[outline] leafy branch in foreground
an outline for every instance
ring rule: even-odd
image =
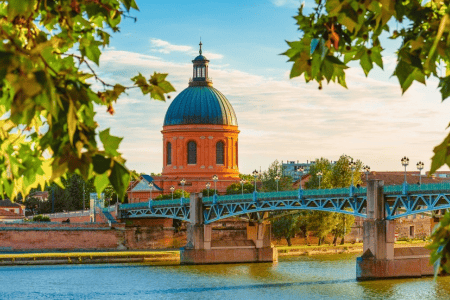
[[[95,120],[94,106],[104,106],[110,114],[114,113],[113,105],[123,92],[131,88],[139,88],[153,99],[165,100],[165,94],[175,90],[166,79],[167,74],[154,73],[148,80],[140,74],[132,79],[134,84],[128,87],[103,81],[94,71],[90,63],[99,65],[103,47],[109,45],[110,33],[118,31],[121,20],[132,10],[139,10],[134,0],[9,0],[0,2],[0,98],[0,195],[7,195],[13,198],[20,193],[27,194],[32,188],[43,187],[53,182],[61,184],[61,179],[70,173],[77,173],[87,180],[93,178],[97,192],[101,192],[110,182],[121,197],[125,194],[130,178],[130,173],[124,165],[125,161],[118,150],[122,139],[111,135],[108,128],[98,134],[103,148],[96,141],[98,124]],[[97,91],[92,89],[89,79],[102,83],[103,90]]]
[[[397,77],[403,93],[416,81],[425,84],[427,79],[433,76],[439,79],[439,86],[443,101],[450,96],[450,70],[449,66],[450,58],[450,8],[447,1],[435,0],[430,1],[354,0],[316,0],[316,5],[310,15],[303,15],[303,4],[295,18],[302,34],[298,41],[288,42],[289,49],[284,53],[293,64],[290,75],[291,78],[303,75],[306,81],[317,81],[321,90],[324,81],[328,83],[332,81],[346,87],[345,71],[350,61],[358,61],[367,77],[375,64],[383,68],[382,53],[383,49],[380,38],[383,33],[388,35],[392,39],[399,39],[402,43],[397,52],[397,63],[393,76]],[[450,133],[440,146],[435,147],[430,172],[433,173],[446,163],[450,167]],[[443,63],[448,67],[444,76],[438,67]],[[401,29],[393,30],[388,25],[394,22],[400,25]]]

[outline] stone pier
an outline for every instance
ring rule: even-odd
[[[247,226],[247,240],[234,241],[228,242],[214,241],[211,239],[212,233],[212,225],[207,225],[203,224],[203,208],[202,199],[199,194],[191,194],[190,199],[190,223],[187,228],[187,245],[180,250],[180,260],[181,264],[208,264],[231,263],[268,262],[278,261],[277,249],[271,247],[271,232],[270,224],[262,223],[249,223]]]
[[[363,227],[363,255],[357,258],[356,270],[357,280],[368,280],[388,278],[411,277],[417,277],[433,275],[433,268],[429,263],[429,250],[422,248],[394,249],[395,233],[394,221],[385,220],[385,208],[383,192],[383,181],[379,180],[371,180],[368,182],[367,195],[367,218],[364,222]]]

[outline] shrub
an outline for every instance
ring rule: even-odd
[[[48,216],[36,215],[38,216],[34,216],[33,219],[34,222],[49,222],[51,221],[49,217]]]

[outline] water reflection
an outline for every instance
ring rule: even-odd
[[[450,277],[434,279],[430,278],[357,282],[355,279],[356,255],[341,255],[283,258],[276,264],[235,264],[192,266],[157,266],[146,264],[112,265],[29,266],[0,268],[0,299],[166,299],[256,299],[260,300],[271,299],[450,299]]]

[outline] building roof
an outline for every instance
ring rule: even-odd
[[[23,205],[16,203],[11,202],[9,199],[5,199],[7,200],[0,200],[0,207],[22,207]]]
[[[209,86],[190,86],[184,90],[173,100],[166,113],[164,122],[164,126],[177,125],[191,125],[200,124],[223,125],[232,125],[237,126],[237,119],[233,108],[230,103],[222,93],[213,87]]]
[[[385,186],[388,185],[399,185],[403,184],[405,177],[405,173],[400,171],[392,172],[380,172],[372,171],[368,176],[368,180],[378,179],[383,181]],[[422,175],[421,180],[422,184],[436,183],[445,182],[449,182],[450,178],[446,178],[435,176],[427,177],[426,175]],[[419,173],[417,170],[412,172],[406,172],[406,179],[408,184],[418,184],[420,180]],[[361,179],[363,182],[362,187],[367,185],[365,173],[361,173]]]
[[[140,180],[138,180],[130,182],[130,184],[128,188],[128,191],[133,192],[142,191],[146,191],[155,190],[162,191],[162,187],[161,189],[154,181],[153,177],[145,174],[140,176]],[[153,188],[150,187],[149,183],[150,183],[153,182]]]
[[[199,55],[192,61],[208,61],[206,57],[200,54],[201,55]]]

